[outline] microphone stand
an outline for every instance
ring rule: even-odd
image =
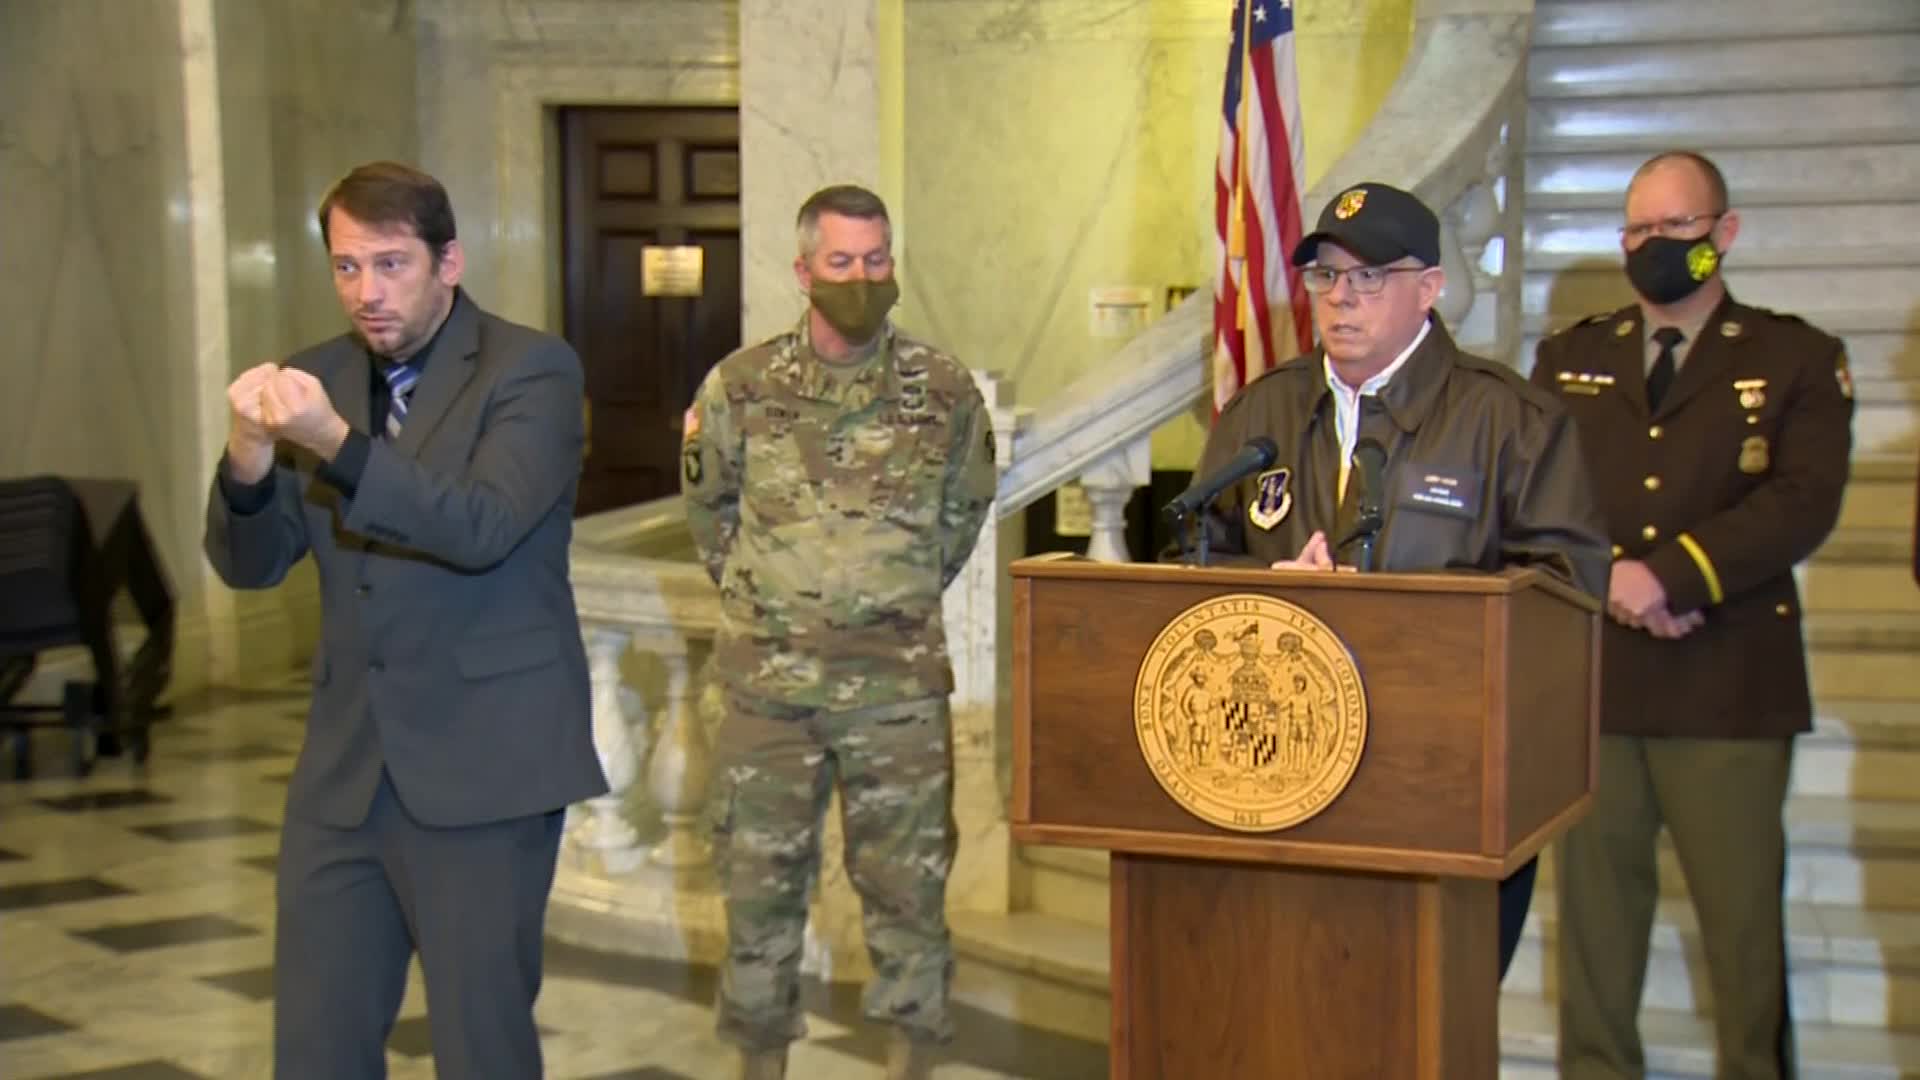
[[[1345,536],[1341,538],[1333,550],[1337,553],[1358,542],[1359,552],[1355,568],[1360,572],[1374,572],[1375,549],[1379,533],[1384,523],[1384,517],[1379,507],[1363,503],[1358,509],[1356,520]]]
[[[1200,513],[1188,513],[1176,505],[1170,505],[1162,511],[1173,519],[1183,537],[1193,537],[1193,530],[1197,529],[1197,536],[1192,539],[1192,549],[1196,554],[1198,567],[1205,567],[1208,561],[1209,547],[1209,532],[1207,528],[1204,511]],[[1188,545],[1182,544],[1183,550]]]

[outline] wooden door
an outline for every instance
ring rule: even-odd
[[[725,108],[564,107],[559,111],[563,187],[565,335],[580,354],[585,368],[589,434],[575,514],[585,515],[677,493],[682,417],[705,373],[740,343],[741,309],[740,171],[737,109]]]

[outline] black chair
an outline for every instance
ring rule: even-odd
[[[72,731],[74,772],[82,776],[91,770],[101,744],[125,735],[135,761],[144,762],[149,752],[148,726],[151,710],[130,708],[113,637],[111,578],[99,572],[97,554],[83,504],[68,484],[52,476],[0,481],[0,733],[9,734],[16,749],[15,776],[24,779],[32,774],[31,728],[62,725]],[[68,681],[59,705],[16,704],[12,700],[31,675],[40,651],[72,645],[87,646],[94,662],[94,682]]]

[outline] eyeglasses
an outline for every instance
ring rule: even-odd
[[[1701,221],[1717,221],[1726,212],[1712,212],[1665,218],[1658,221],[1628,224],[1619,230],[1623,238],[1631,242],[1638,242],[1656,234],[1663,237],[1688,237]]]
[[[1322,294],[1331,292],[1344,275],[1353,292],[1362,295],[1372,295],[1381,293],[1391,273],[1419,273],[1431,268],[1422,266],[1406,267],[1378,266],[1355,266],[1343,270],[1330,267],[1312,265],[1301,270],[1303,284],[1309,293]]]

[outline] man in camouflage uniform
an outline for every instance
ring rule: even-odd
[[[719,1032],[743,1050],[742,1077],[783,1077],[788,1043],[805,1033],[798,1006],[798,973],[810,887],[818,871],[820,826],[836,778],[842,795],[848,874],[863,904],[865,935],[877,975],[864,996],[865,1015],[893,1026],[888,1077],[926,1076],[926,1046],[950,1038],[951,948],[944,915],[945,887],[957,843],[951,810],[953,764],[947,696],[954,687],[941,619],[941,594],[967,561],[995,490],[993,435],[985,404],[967,369],[953,358],[897,332],[885,318],[897,296],[887,210],[871,191],[844,185],[819,191],[801,207],[796,275],[811,304],[795,329],[726,357],[706,377],[686,418],[682,467],[689,524],[703,559],[722,592],[724,621],[713,666],[727,691],[715,844],[727,897],[728,946],[719,993]]]

